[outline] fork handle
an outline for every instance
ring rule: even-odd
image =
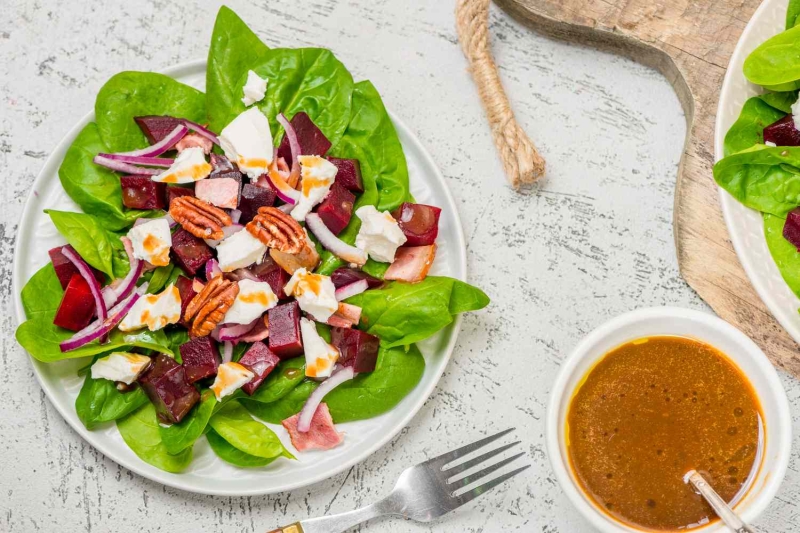
[[[389,511],[382,508],[381,502],[357,510],[334,515],[310,519],[299,522],[273,530],[267,533],[342,533],[359,524],[380,516],[391,514]]]

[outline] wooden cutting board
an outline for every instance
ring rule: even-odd
[[[741,329],[762,348],[774,364],[800,378],[800,358],[797,345],[771,315],[751,285],[736,256],[721,214],[718,190],[712,176],[714,123],[720,89],[727,65],[742,31],[761,1],[757,0],[494,0],[497,4],[516,18],[548,36],[616,52],[659,70],[672,84],[685,111],[688,131],[677,179],[674,206],[674,235],[681,274],[693,289],[724,319]]]

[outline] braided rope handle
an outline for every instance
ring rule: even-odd
[[[496,65],[491,54],[488,35],[488,20],[490,0],[457,0],[456,11],[456,25],[461,44],[487,115],[494,141],[509,182],[514,189],[531,184],[544,175],[545,163],[532,142],[516,120],[500,80]]]

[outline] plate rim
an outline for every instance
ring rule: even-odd
[[[23,352],[27,355],[37,381],[50,403],[64,420],[83,440],[114,462],[146,479],[177,489],[198,494],[239,497],[274,494],[294,490],[324,481],[365,460],[398,435],[416,415],[437,387],[453,353],[461,328],[462,316],[458,314],[450,326],[451,332],[446,344],[436,355],[442,361],[435,367],[426,361],[425,369],[434,372],[429,386],[419,391],[407,414],[372,444],[331,469],[323,471],[302,481],[286,483],[276,486],[239,490],[226,490],[198,488],[186,482],[181,473],[175,474],[160,470],[147,463],[134,454],[132,459],[117,456],[102,440],[97,441],[74,414],[74,406],[67,406],[53,400],[51,388],[42,375],[40,368],[47,364],[35,359],[21,346]],[[14,300],[14,316],[17,327],[26,319],[21,299],[21,291],[24,285],[21,278],[22,262],[20,251],[22,229],[32,224],[36,190],[46,178],[44,170],[52,164],[57,164],[56,157],[69,147],[83,127],[95,118],[96,113],[92,110],[79,119],[52,149],[42,165],[27,194],[17,229],[12,262],[12,288]],[[433,176],[426,176],[425,179],[439,182],[446,202],[453,206],[454,234],[458,253],[454,278],[463,281],[467,279],[467,259],[465,234],[456,202],[439,168],[419,138],[397,115],[387,108],[387,112],[396,128],[404,133],[405,137],[421,156],[424,163],[434,170]],[[173,78],[206,72],[207,59],[196,59],[177,64],[158,71]]]

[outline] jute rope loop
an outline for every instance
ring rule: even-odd
[[[509,182],[516,189],[531,184],[544,175],[545,163],[533,144],[516,120],[500,80],[496,65],[490,52],[488,33],[488,20],[490,0],[457,0],[456,11],[456,25],[463,51],[470,65],[470,69],[485,109],[492,134]]]

